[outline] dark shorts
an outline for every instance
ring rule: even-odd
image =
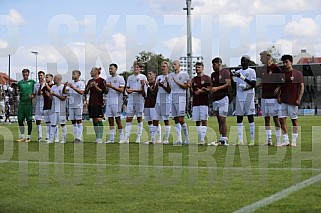
[[[90,106],[89,104],[88,109],[89,117],[92,118],[101,118],[103,117],[103,113],[102,106]]]
[[[24,120],[28,121],[32,121],[32,107],[31,103],[30,105],[25,105],[19,104],[18,107],[18,121],[22,121],[23,122]]]

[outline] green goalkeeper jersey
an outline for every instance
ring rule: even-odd
[[[21,80],[18,82],[18,86],[20,98],[19,104],[26,105],[32,105],[32,100],[30,99],[30,95],[33,93],[34,89],[34,84],[37,83],[33,80],[29,80],[25,81],[26,80]]]

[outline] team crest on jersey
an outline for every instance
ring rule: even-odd
[[[219,80],[221,80],[222,76],[220,74],[219,76]]]
[[[215,81],[215,77],[214,78],[213,76],[212,81]]]
[[[249,77],[249,73],[246,73],[245,76],[247,79]]]
[[[181,78],[183,77],[179,77],[179,80],[183,79]]]
[[[115,78],[114,83],[117,83],[117,80]]]
[[[137,78],[136,81],[139,82],[139,78]]]
[[[284,78],[281,78],[281,81],[284,82],[285,81]]]
[[[292,82],[294,80],[294,76],[291,76],[290,79]]]
[[[206,82],[202,81],[201,80],[201,84],[204,84]]]
[[[269,75],[273,74],[272,73],[272,71],[269,71]]]

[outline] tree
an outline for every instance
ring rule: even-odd
[[[165,57],[161,54],[156,54],[152,52],[146,51],[141,51],[137,57],[136,55],[136,60],[142,63],[143,65],[143,69],[142,73],[146,75],[149,70],[153,70],[157,71],[158,74],[161,74],[161,66],[160,66],[163,61],[171,61],[167,58],[163,58]]]
[[[273,44],[271,48],[267,48],[269,49],[267,50],[271,52],[272,62],[276,64],[280,64],[281,60],[280,59],[281,55],[277,48],[276,48],[274,44]]]

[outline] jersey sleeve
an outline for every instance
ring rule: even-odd
[[[250,78],[249,80],[254,81],[258,80],[256,78],[256,71],[253,69],[251,69],[251,73]]]
[[[124,76],[120,76],[119,82],[120,80],[119,85],[119,87],[125,87],[125,81],[123,77]]]

